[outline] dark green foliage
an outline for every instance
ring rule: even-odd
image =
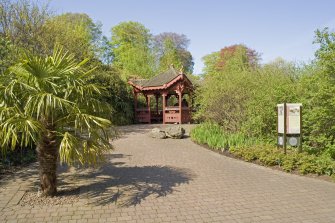
[[[91,81],[97,83],[101,86],[104,86],[107,91],[102,100],[106,101],[111,107],[112,113],[105,117],[110,119],[114,125],[122,125],[129,124],[133,123],[134,112],[133,101],[133,97],[131,89],[127,83],[123,80],[118,72],[114,69],[109,66],[101,66],[101,68],[95,71],[94,75]]]
[[[5,153],[7,154],[1,154],[0,161],[0,169],[2,165],[2,167],[5,168],[8,166],[12,166],[28,164],[32,162],[36,161],[37,156],[36,153],[35,148],[25,147],[27,148],[19,148],[15,150],[10,150]]]

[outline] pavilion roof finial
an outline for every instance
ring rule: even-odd
[[[182,65],[179,71],[182,75],[184,72],[184,66]]]

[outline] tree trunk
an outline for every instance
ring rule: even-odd
[[[39,165],[39,173],[42,196],[52,196],[56,195],[57,191],[57,177],[56,173],[57,169],[58,151],[56,140],[56,135],[52,130],[54,126],[46,125],[47,130],[37,145],[37,149]]]

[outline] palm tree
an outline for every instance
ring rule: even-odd
[[[110,121],[101,117],[103,111],[109,111],[103,103],[98,100],[104,89],[89,82],[90,72],[85,70],[84,66],[87,60],[77,63],[72,55],[56,47],[52,56],[44,57],[28,55],[19,63],[9,68],[5,74],[0,77],[0,147],[4,153],[9,149],[36,145],[38,158],[40,182],[42,195],[53,196],[57,193],[57,178],[56,173],[58,160],[67,163],[95,164],[102,160],[104,152],[111,149],[107,130],[110,125]]]

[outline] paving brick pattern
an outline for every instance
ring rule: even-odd
[[[22,206],[18,204],[27,188],[36,187],[36,165],[25,171],[18,176],[1,182],[0,197],[0,222],[193,222],[266,222],[313,223],[317,222],[328,223],[335,222],[335,184],[315,179],[288,174],[226,157],[205,149],[191,142],[189,138],[178,140],[169,139],[161,140],[148,137],[147,132],[153,125],[128,126],[120,129],[126,133],[113,143],[115,150],[108,158],[109,162],[100,169],[81,170],[75,170],[71,179],[80,189],[80,199],[77,203],[51,206]]]

